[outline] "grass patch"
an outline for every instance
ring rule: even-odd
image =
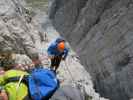
[[[92,96],[86,95],[85,96],[85,100],[92,100],[94,98]]]
[[[45,10],[43,9],[47,10],[48,6],[48,0],[25,0],[30,7],[35,8],[42,9]]]

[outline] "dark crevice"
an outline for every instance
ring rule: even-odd
[[[30,35],[30,37],[33,43],[35,44],[35,40],[33,35]]]
[[[94,26],[100,22],[100,17],[98,17],[93,25]]]
[[[76,7],[75,12],[77,12],[75,16],[74,21],[70,24],[73,25],[69,27],[69,29],[68,34],[64,37],[69,37],[70,34],[77,23],[79,18],[79,16],[81,13],[83,8],[87,6],[86,5],[88,1],[89,0],[78,0],[78,3],[77,1],[73,1],[70,3],[74,3],[73,4],[77,6]],[[61,8],[59,7],[55,8],[57,9]],[[75,4],[75,3],[76,3],[77,4]],[[66,5],[67,5],[67,4],[66,3]],[[57,11],[57,10],[56,9],[56,11]],[[52,19],[53,19],[53,18],[52,17]]]
[[[119,58],[116,63],[116,71],[120,71],[124,68],[130,63],[131,59],[131,58],[129,54],[121,54]]]
[[[78,12],[77,16],[76,16],[73,24],[75,24],[79,21],[77,21],[81,12],[84,7],[86,7],[87,1],[89,0],[80,0],[77,5],[77,14]]]
[[[54,19],[55,16],[57,11],[63,6],[68,4],[66,3],[69,3],[69,0],[68,1],[66,0],[54,0],[49,2],[53,3],[52,4],[51,8],[50,6],[49,17],[50,19]]]
[[[6,36],[1,36],[5,39],[3,40],[10,41],[10,43],[14,43],[14,40],[8,36],[4,35]]]

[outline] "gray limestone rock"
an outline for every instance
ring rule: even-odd
[[[30,15],[28,16],[26,8],[23,5],[22,7],[23,0],[22,1],[16,0],[1,0],[0,3],[1,7],[0,5],[0,50],[3,50],[7,48],[10,48],[17,53],[29,55],[27,56],[32,57],[32,54],[36,54],[37,52],[35,45],[36,37],[35,35],[32,34],[37,34],[39,37],[39,31],[38,31],[34,28],[34,24],[27,21],[27,17],[30,17]]]
[[[80,58],[81,63],[85,66],[86,70],[91,74],[96,91],[100,93],[102,97],[103,96],[109,98],[112,100],[129,100],[132,96],[133,98],[133,77],[132,79],[133,73],[133,65],[132,63],[133,47],[133,1],[131,0],[51,0],[51,4],[52,6],[49,11],[50,11],[49,16],[54,26],[59,32],[59,33],[67,39],[75,51],[76,51]]]

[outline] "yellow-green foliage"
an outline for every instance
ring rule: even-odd
[[[92,100],[92,96],[86,95],[85,98],[85,100]]]
[[[48,0],[26,0],[27,4],[30,6],[36,8],[34,7],[41,9],[47,9],[48,5]]]

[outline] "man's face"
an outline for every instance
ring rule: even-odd
[[[13,67],[14,61],[12,58],[11,53],[0,53],[0,67],[9,68],[11,68],[12,65]]]
[[[5,56],[7,55],[3,54],[0,54],[0,60],[5,59]]]
[[[0,59],[7,59],[11,57],[11,53],[3,52],[5,53],[0,53]]]

